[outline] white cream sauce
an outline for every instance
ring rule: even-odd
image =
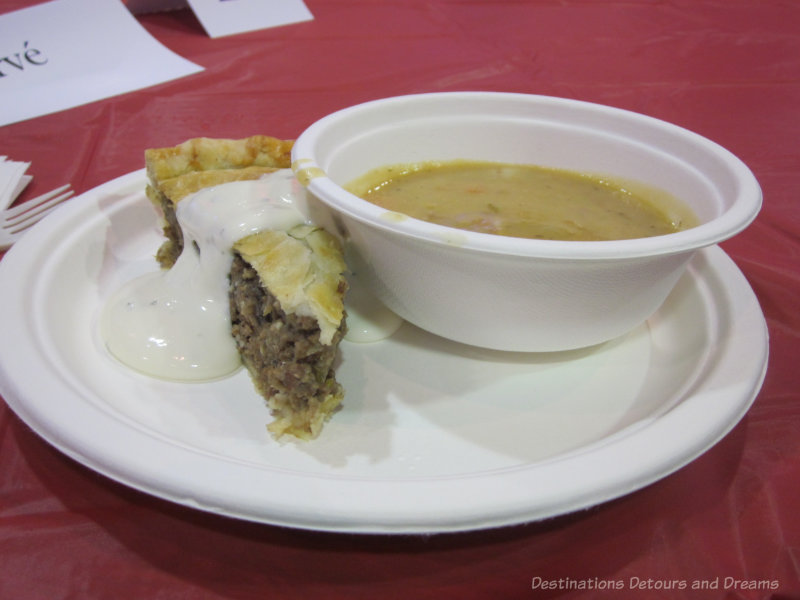
[[[110,353],[130,368],[157,378],[180,381],[207,381],[227,376],[240,368],[240,360],[231,332],[228,293],[228,275],[233,258],[232,247],[236,240],[262,230],[286,230],[308,221],[305,191],[288,168],[252,181],[237,181],[205,189],[179,202],[176,214],[184,235],[184,249],[172,269],[148,274],[130,281],[113,294],[105,306],[100,321],[101,335]],[[377,341],[391,335],[400,324],[399,319],[351,278],[347,304],[349,332],[346,339],[360,342]]]
[[[306,221],[303,191],[289,170],[281,170],[255,181],[237,181],[205,189],[179,202],[176,214],[184,235],[184,250],[171,270],[149,274],[129,282],[112,296],[101,317],[101,333],[110,352],[119,360],[134,369],[159,378],[184,381],[205,381],[226,376],[239,368],[240,360],[231,332],[228,295],[228,276],[233,256],[231,249],[235,240],[264,229],[288,229]]]

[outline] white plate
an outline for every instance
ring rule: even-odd
[[[550,354],[516,354],[487,351],[448,342],[406,324],[388,341],[362,345],[343,342],[338,377],[346,389],[345,405],[314,442],[278,444],[266,432],[269,413],[243,370],[222,381],[200,384],[170,383],[147,378],[122,367],[106,354],[95,323],[105,297],[126,279],[157,268],[152,256],[161,241],[157,218],[143,191],[145,179],[141,170],[109,182],[67,203],[35,227],[0,261],[0,391],[13,410],[48,442],[88,467],[135,488],[184,505],[249,520],[310,529],[365,532],[429,532],[476,529],[537,520],[594,505],[648,485],[693,460],[723,437],[748,410],[764,378],[768,353],[766,324],[753,292],[732,261],[716,246],[700,252],[666,303],[648,323],[620,339],[587,350]]]

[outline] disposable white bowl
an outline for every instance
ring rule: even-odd
[[[389,308],[411,323],[451,340],[488,348],[515,351],[559,351],[597,344],[618,337],[645,321],[662,304],[696,250],[720,242],[740,232],[756,217],[761,205],[761,190],[750,169],[733,154],[707,139],[675,125],[624,110],[572,100],[531,95],[483,92],[456,92],[404,96],[368,102],[338,111],[317,121],[300,135],[293,148],[293,169],[350,244],[354,270]],[[409,218],[403,219],[346,191],[343,186],[371,169],[390,164],[462,158],[541,165],[609,175],[660,188],[688,204],[702,224],[670,235],[630,240],[586,242],[533,240],[464,231]]]

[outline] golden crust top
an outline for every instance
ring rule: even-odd
[[[343,274],[346,268],[339,242],[335,237],[318,227],[306,225],[300,225],[288,231],[264,231],[242,238],[234,244],[234,248],[258,273],[262,284],[277,298],[285,312],[315,317],[321,330],[320,342],[329,345],[344,316],[343,298],[346,284]]]
[[[287,168],[291,166],[291,150],[294,142],[290,140],[281,140],[270,136],[256,135],[242,139],[218,139],[201,137],[190,139],[174,147],[149,149],[145,151],[145,161],[148,177],[157,184],[164,181],[190,172],[226,169],[240,169],[252,166],[278,168]]]

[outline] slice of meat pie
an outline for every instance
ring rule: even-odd
[[[287,230],[272,229],[245,236],[233,244],[229,284],[231,331],[243,362],[260,394],[265,398],[275,419],[267,427],[275,438],[288,434],[301,439],[312,439],[318,436],[325,422],[341,404],[344,391],[334,376],[337,348],[346,331],[346,316],[343,301],[347,286],[344,276],[345,265],[339,240],[318,226],[300,225]],[[256,136],[242,140],[193,139],[173,148],[147,150],[148,196],[163,212],[166,241],[159,250],[157,258],[162,267],[170,268],[182,251],[183,239],[175,208],[180,201],[201,189],[229,182],[260,178],[266,174],[289,166],[292,142],[263,136]]]

